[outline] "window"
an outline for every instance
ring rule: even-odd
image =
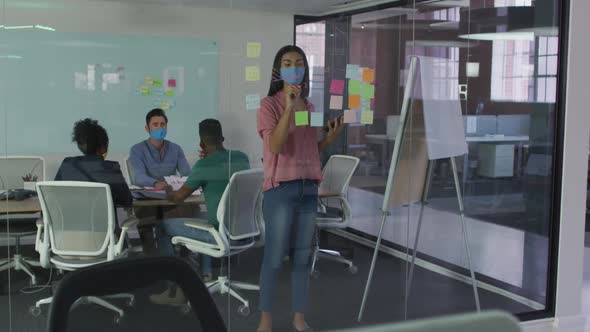
[[[533,96],[534,81],[533,77],[534,71],[534,42],[526,40],[493,40],[492,63],[491,92],[491,99],[494,101],[533,102]]]
[[[315,106],[317,111],[323,112],[324,98],[324,78],[325,56],[325,23],[321,22],[311,23],[298,25],[296,29],[296,35],[297,45],[303,49],[306,54],[309,63],[310,73],[310,95],[309,97]]]
[[[558,67],[558,37],[539,37],[538,44],[538,48],[536,84],[536,102],[548,102],[552,103],[556,101],[556,87]]]

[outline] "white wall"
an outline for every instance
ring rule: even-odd
[[[105,1],[71,0],[57,0],[42,8],[19,5],[19,2],[8,2],[4,13],[5,21],[0,23],[6,25],[18,25],[39,24],[53,27],[62,32],[98,32],[103,33],[193,37],[217,41],[220,50],[219,111],[219,119],[222,123],[228,147],[246,152],[250,158],[253,166],[259,165],[262,152],[261,141],[256,132],[255,111],[246,111],[244,94],[258,93],[262,96],[267,94],[273,58],[276,52],[282,46],[293,43],[293,15],[282,13],[203,8],[182,6],[171,6],[128,4]],[[259,64],[261,68],[261,81],[245,83],[244,68],[246,64]],[[246,59],[246,45],[247,41],[258,41],[262,43],[262,53],[260,59]],[[50,180],[55,174],[64,155],[47,154],[47,176]],[[195,146],[183,147],[189,158],[194,160],[198,142],[197,133],[197,124],[183,124],[185,130],[195,130]],[[110,154],[109,159],[122,160],[123,155]],[[143,123],[131,124],[143,126]],[[138,136],[138,141],[144,138]],[[68,131],[64,135],[71,135]]]
[[[588,111],[588,102],[587,89],[590,70],[588,63],[590,56],[590,46],[587,41],[587,32],[590,26],[586,15],[590,10],[590,2],[586,0],[571,0],[570,5],[569,39],[565,120],[564,154],[562,183],[561,222],[559,237],[556,313],[556,318],[552,321],[547,320],[522,324],[527,332],[556,331],[563,332],[568,331],[584,331],[585,318],[581,313],[581,295],[583,276],[584,230],[586,203],[586,184],[588,165],[588,151],[590,115]]]

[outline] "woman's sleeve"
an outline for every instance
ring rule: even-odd
[[[260,136],[265,144],[269,144],[271,134],[278,124],[279,120],[277,116],[277,113],[273,105],[268,98],[264,98],[261,102],[261,106],[257,112],[257,130]]]

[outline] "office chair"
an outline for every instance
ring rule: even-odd
[[[115,225],[115,210],[109,185],[100,183],[65,181],[37,182],[37,190],[43,215],[42,223],[37,223],[38,229],[35,249],[39,252],[41,260],[41,266],[45,268],[56,268],[62,271],[72,271],[89,267],[101,263],[118,259],[124,255],[123,247],[128,229],[138,223],[135,218],[125,220],[122,224],[120,235],[117,240]],[[116,312],[119,318],[124,316],[123,310],[98,297],[87,297],[87,301],[109,309]],[[35,306],[31,307],[30,311],[35,317],[41,313],[41,304],[51,304],[52,297],[36,301]],[[131,302],[135,299],[131,294],[119,294],[113,297],[126,299]]]
[[[35,220],[41,216],[38,214],[9,214],[7,215],[0,215],[0,237],[15,241],[15,252],[12,258],[0,260],[0,271],[12,269],[25,272],[30,277],[32,286],[37,284],[37,278],[31,267],[40,265],[38,260],[23,257],[20,253],[21,245],[21,239],[24,237],[34,236],[36,232]],[[45,162],[44,158],[36,156],[6,156],[0,158],[0,190],[8,190],[23,189],[24,182],[22,178],[26,175],[30,174],[37,177],[39,181],[45,181]]]
[[[187,226],[208,231],[215,240],[214,244],[179,236],[172,238],[172,243],[186,248],[192,252],[207,255],[218,258],[236,255],[256,245],[260,232],[259,227],[261,208],[261,192],[264,175],[260,168],[233,173],[220,201],[217,212],[217,218],[220,222],[219,229],[215,228],[205,220],[186,218],[177,218],[184,221]],[[229,294],[241,302],[238,312],[244,315],[250,314],[249,302],[236,292],[235,289],[254,290],[260,290],[258,285],[234,281],[230,281],[226,275],[220,275],[216,281],[206,283],[210,293]]]
[[[341,330],[338,332],[457,332],[461,331],[468,332],[474,331],[481,332],[520,332],[521,330],[519,323],[515,318],[508,313],[500,311],[487,311],[489,312],[472,313],[446,316],[435,318],[417,320],[369,327]]]
[[[351,207],[347,199],[347,193],[350,181],[359,163],[359,158],[342,155],[332,155],[323,169],[322,180],[319,190],[320,193],[330,193],[335,195],[332,197],[320,199],[319,210],[316,221],[316,236],[315,247],[313,255],[311,272],[313,276],[317,277],[319,273],[316,269],[317,259],[324,259],[331,260],[348,265],[349,272],[355,274],[358,270],[351,260],[344,258],[338,251],[322,249],[319,242],[319,230],[342,229],[347,227],[352,217]],[[329,203],[335,200],[337,203],[337,207],[330,206]]]
[[[81,298],[96,297],[104,297],[109,295],[140,290],[162,281],[172,282],[182,290],[188,301],[185,313],[193,312],[197,316],[202,331],[216,331],[223,332],[227,331],[222,318],[205,285],[200,281],[197,271],[184,260],[173,257],[141,257],[137,258],[125,258],[95,265],[73,272],[65,276],[56,291],[50,312],[48,327],[48,332],[66,332],[71,314],[71,310]],[[137,312],[140,319],[151,325],[160,321],[163,317],[154,317],[151,322],[149,316],[142,316],[143,312]],[[178,322],[174,321],[169,324],[170,328]]]
[[[135,180],[133,172],[132,164],[130,160],[129,156],[126,156],[124,162],[125,174],[127,178],[129,184],[133,185],[135,184]]]

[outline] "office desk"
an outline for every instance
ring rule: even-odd
[[[16,214],[37,213],[41,211],[39,200],[36,196],[33,198],[29,198],[21,201],[9,200],[0,200],[0,215],[7,214]]]
[[[466,136],[466,140],[467,144],[472,143],[514,143],[518,145],[517,154],[517,175],[521,176],[521,167],[523,155],[523,147],[524,143],[529,141],[529,136],[524,135],[516,136],[506,136],[484,135],[482,136]],[[388,174],[388,152],[392,150],[390,148],[391,142],[395,142],[395,137],[384,135],[386,134],[367,134],[365,136],[367,143],[381,145],[382,149],[381,157],[382,159],[383,175]],[[467,180],[468,168],[468,153],[464,157],[463,170],[462,179],[464,184]]]
[[[518,145],[517,152],[517,164],[516,175],[521,177],[521,167],[523,156],[523,147],[524,143],[529,141],[529,136],[522,135],[518,136],[505,136],[487,135],[482,136],[466,136],[466,143],[494,143],[498,144],[505,143],[514,143]],[[466,183],[468,174],[469,148],[467,153],[464,157],[462,178],[464,184]]]

